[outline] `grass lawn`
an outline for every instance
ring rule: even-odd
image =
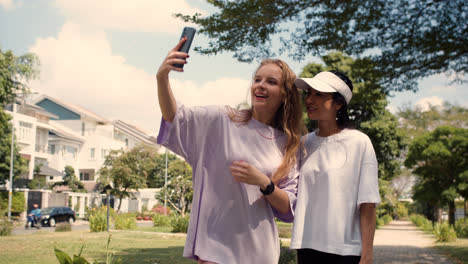
[[[55,256],[54,246],[71,256],[78,253],[84,242],[85,244],[82,256],[89,261],[97,261],[101,263],[105,262],[106,252],[106,245],[108,236],[107,232],[93,233],[86,231],[56,232],[38,231],[32,234],[18,235],[0,237],[0,263],[58,263]],[[185,236],[178,234],[170,234],[172,227],[137,227],[135,231],[141,231],[143,232],[127,231],[111,231],[112,239],[110,245],[110,252],[121,258],[122,263],[130,263],[173,264],[196,263],[193,261],[182,257],[183,248],[185,243]],[[285,238],[291,238],[292,223],[277,222],[280,237]],[[289,246],[289,242],[284,242],[283,246]],[[168,234],[162,234],[158,232],[164,232]]]
[[[282,238],[291,238],[292,227],[292,223],[285,223],[280,221],[276,221],[278,229],[279,237]]]
[[[54,232],[39,231],[32,234],[0,237],[0,263],[58,263],[55,257],[54,246],[70,255],[77,254],[85,241],[85,245],[82,256],[89,261],[105,262],[106,250],[106,246],[108,235],[106,232],[96,233],[91,233],[88,231]],[[194,263],[193,261],[182,257],[182,254],[185,241],[185,236],[177,236],[169,234],[165,235],[128,231],[121,231],[119,232],[111,232],[112,238],[110,245],[110,252],[121,258],[122,263],[144,263],[173,264]]]
[[[457,238],[457,242],[445,242],[437,243],[435,247],[438,250],[447,255],[457,259],[463,263],[468,264],[468,238]]]

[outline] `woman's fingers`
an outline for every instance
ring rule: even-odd
[[[171,51],[166,58],[166,59],[179,58],[189,58],[190,56],[189,57],[188,53],[176,51]]]
[[[234,166],[231,166],[230,169],[231,169],[231,173],[233,174],[235,173],[241,175],[245,175],[246,173],[246,171],[242,168]]]
[[[180,49],[187,39],[187,37],[185,36],[182,38],[181,38],[177,45],[171,50],[173,51],[178,51]]]

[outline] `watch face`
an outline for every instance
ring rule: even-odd
[[[268,195],[272,193],[273,193],[275,186],[273,182],[271,180],[271,183],[267,186],[265,190],[262,190],[260,187],[260,191],[261,191],[263,195]]]

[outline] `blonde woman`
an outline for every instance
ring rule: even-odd
[[[204,106],[188,108],[176,103],[170,84],[168,75],[172,71],[184,71],[173,64],[184,64],[188,54],[176,51],[186,40],[182,39],[163,61],[157,74],[158,98],[163,117],[158,138],[158,142],[185,158],[192,167],[194,192],[187,238],[183,255],[200,263],[277,263],[280,251],[275,216],[291,223],[297,187],[296,153],[299,147],[302,128],[301,117],[300,96],[294,84],[295,75],[284,61],[270,59],[263,61],[255,72],[250,91],[252,99],[252,109],[240,111],[224,106]]]

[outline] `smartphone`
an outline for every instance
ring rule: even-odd
[[[196,31],[196,29],[191,27],[184,27],[183,32],[182,30],[181,40],[183,37],[187,37],[187,39],[184,43],[179,50],[180,51],[187,53],[188,53]],[[184,67],[184,64],[174,64],[175,67],[182,68]]]

